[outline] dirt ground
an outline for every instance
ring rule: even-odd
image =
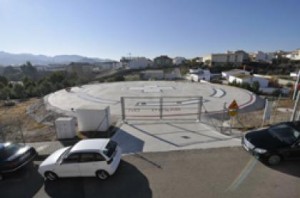
[[[34,98],[28,100],[20,102],[16,101],[14,106],[5,106],[3,101],[0,104],[0,131],[2,136],[1,138],[5,140],[14,141],[36,142],[37,141],[48,141],[55,140],[56,136],[54,126],[44,124],[38,122],[30,116],[28,114],[28,108],[35,104],[40,103],[42,99]]]

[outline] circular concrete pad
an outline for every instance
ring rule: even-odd
[[[172,81],[132,81],[130,82],[124,82],[104,83],[84,85],[79,87],[73,87],[68,90],[64,89],[53,93],[45,97],[45,101],[52,110],[62,113],[73,115],[72,111],[77,109],[78,107],[86,105],[92,105],[101,109],[110,106],[111,114],[117,116],[121,116],[121,110],[120,97],[177,97],[203,97],[205,111],[214,112],[221,111],[224,107],[225,102],[227,107],[235,99],[241,109],[254,103],[256,99],[255,95],[248,91],[243,89],[223,85],[207,83],[199,83]]]

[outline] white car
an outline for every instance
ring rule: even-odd
[[[50,180],[54,180],[60,177],[86,177],[95,176],[103,180],[114,174],[119,165],[121,158],[121,148],[117,144],[117,143],[109,139],[89,139],[85,140],[82,140],[73,146],[60,149],[53,153],[48,158],[43,161],[38,170],[41,175]]]

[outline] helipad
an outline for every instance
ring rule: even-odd
[[[77,108],[84,105],[93,105],[98,107],[96,108],[105,108],[109,105],[112,116],[121,116],[121,105],[120,98],[123,97],[181,97],[196,96],[203,97],[204,106],[206,111],[213,112],[221,111],[224,107],[224,102],[228,106],[235,99],[241,109],[254,103],[256,99],[255,95],[246,90],[224,85],[205,83],[179,82],[180,81],[132,81],[130,82],[122,82],[108,83],[90,84],[72,88],[68,90],[64,89],[53,93],[47,96],[45,100],[49,108],[55,111],[69,115],[73,115],[73,111]],[[158,105],[154,102],[150,103],[138,102],[134,105]],[[192,99],[177,102],[183,104],[193,103]]]

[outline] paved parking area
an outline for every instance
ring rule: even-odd
[[[141,122],[137,122],[122,123],[118,125],[116,132],[111,138],[120,144],[123,154],[139,153],[142,152],[160,152],[178,150],[182,150],[202,148],[212,148],[229,147],[240,146],[240,137],[241,133],[236,133],[235,136],[228,136],[221,134],[213,128],[202,123],[196,122],[168,122],[164,121],[158,122],[145,121]],[[40,156],[46,156],[52,153],[56,150],[63,147],[73,145],[77,141],[56,141],[52,142],[47,142],[27,143],[36,148]]]
[[[164,121],[160,122],[131,122],[122,124],[120,128],[112,139],[118,142],[123,150],[123,153],[152,152],[156,152],[202,148],[214,148],[223,147],[240,146],[240,134],[237,134],[237,137],[231,136],[226,136],[221,134],[213,128],[198,122],[168,122]]]
[[[285,162],[279,166],[272,168],[266,166],[248,154],[240,147],[233,147],[229,148],[206,149],[152,153],[146,153],[124,156],[117,173],[106,181],[100,181],[95,178],[66,178],[53,182],[43,181],[43,178],[36,171],[37,167],[40,162],[36,161],[34,165],[0,182],[0,187],[1,197],[9,198],[12,197],[35,197],[39,198],[50,197],[78,197],[82,198],[95,197],[127,197],[156,198],[167,197],[180,198],[184,197],[195,198],[203,197],[208,198],[222,197],[247,198],[263,198],[267,197],[278,198],[294,198],[300,196],[300,180],[299,161]]]

